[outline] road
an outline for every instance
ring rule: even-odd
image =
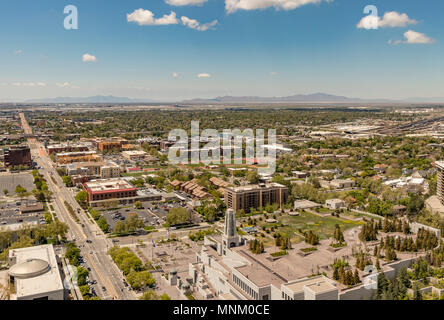
[[[108,249],[113,246],[112,241],[105,236],[96,223],[88,219],[88,218],[75,199],[73,192],[64,185],[45,149],[36,139],[30,138],[28,141],[34,161],[41,167],[40,172],[46,178],[49,189],[53,194],[55,208],[60,220],[67,224],[69,228],[68,239],[76,242],[86,263],[91,267],[91,278],[97,279],[96,293],[103,299],[126,300],[135,300],[136,296],[124,286],[124,276],[107,253]],[[25,134],[32,134],[32,130],[29,125],[23,113],[19,113]],[[65,206],[65,201],[73,208],[80,222],[76,222],[70,214]],[[106,289],[102,291],[102,286]]]

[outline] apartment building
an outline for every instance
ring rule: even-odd
[[[288,189],[286,186],[276,183],[271,183],[267,184],[251,185],[237,187],[225,188],[225,201],[227,208],[237,211],[242,209],[246,212],[249,212],[251,208],[255,208],[264,207],[268,204],[278,204],[281,206],[288,201]]]
[[[47,147],[47,151],[49,155],[53,154],[53,153],[57,154],[58,153],[69,152],[73,152],[88,151],[91,144],[81,143],[72,143],[74,144],[66,143],[62,143],[60,144],[48,145]]]
[[[129,160],[135,161],[139,161],[144,160],[147,155],[147,153],[143,151],[135,150],[131,150],[133,151],[123,151],[122,154],[123,157]]]
[[[115,150],[121,150],[123,145],[129,144],[128,143],[128,141],[124,139],[118,138],[111,138],[107,139],[102,139],[97,141],[97,149],[101,152],[105,152]]]
[[[444,205],[444,161],[436,161],[435,163],[437,171],[437,196],[440,202]]]
[[[56,154],[56,160],[59,165],[75,163],[80,162],[99,162],[102,160],[101,156],[96,153],[95,151],[82,151],[80,152],[74,152],[60,153]]]
[[[116,164],[112,162],[81,162],[79,163],[75,163],[67,165],[67,171],[70,176],[76,175],[92,177],[100,178],[105,179],[112,178],[116,178],[120,177],[120,167]]]

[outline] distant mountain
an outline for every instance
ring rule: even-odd
[[[189,100],[182,101],[182,103],[212,103],[216,104],[221,103],[305,103],[350,103],[357,102],[355,103],[370,102],[394,102],[391,100],[378,99],[366,100],[358,98],[352,98],[322,93],[315,93],[313,94],[306,94],[308,95],[299,94],[283,97],[270,97],[248,96],[229,96],[217,97],[213,99],[201,99],[201,98]]]
[[[146,103],[150,102],[154,102],[154,100],[146,99],[133,99],[126,97],[104,96],[92,96],[90,97],[65,97],[49,98],[29,100],[25,102],[32,103],[140,103],[144,102]]]
[[[405,100],[405,101],[417,103],[444,103],[444,97],[427,97],[429,98],[423,97],[413,97]]]

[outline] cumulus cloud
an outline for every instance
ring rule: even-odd
[[[211,75],[207,73],[201,73],[196,76],[199,78],[211,78]]]
[[[404,42],[408,44],[430,44],[435,42],[435,40],[429,37],[422,33],[417,32],[412,30],[410,30],[406,32],[405,31],[404,36],[406,40]]]
[[[431,44],[435,43],[435,40],[422,33],[417,32],[412,30],[410,30],[404,33],[404,40],[389,40],[388,44],[392,45],[405,44]]]
[[[178,20],[175,12],[171,11],[171,13],[160,18],[155,18],[153,13],[151,11],[143,9],[138,9],[133,12],[127,15],[127,21],[136,23],[141,26],[148,25],[165,25],[178,24]]]
[[[11,86],[20,87],[45,87],[46,85],[46,83],[42,82],[15,82],[11,84],[13,85]]]
[[[166,3],[173,6],[179,6],[196,5],[201,5],[207,2],[209,0],[165,0]]]
[[[82,56],[82,61],[85,62],[96,62],[97,60],[97,58],[93,55],[87,53]]]
[[[330,2],[334,0],[225,0],[225,8],[228,13],[233,13],[239,10],[249,10],[264,9],[268,8],[273,7],[277,10],[292,10],[304,5],[311,4],[318,4],[324,1]]]
[[[369,15],[362,18],[360,22],[357,24],[357,28],[372,29],[372,26],[376,26],[381,28],[394,27],[404,27],[411,24],[415,24],[419,23],[416,20],[412,19],[405,13],[399,13],[395,11],[390,12],[386,12],[382,18],[377,16]]]
[[[202,24],[198,21],[193,19],[191,19],[185,16],[184,15],[181,19],[182,23],[189,28],[194,29],[200,31],[206,31],[216,26],[218,22],[217,20],[204,24]]]

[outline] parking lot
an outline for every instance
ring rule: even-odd
[[[139,210],[134,208],[125,208],[117,210],[107,211],[101,212],[107,221],[108,225],[109,225],[111,230],[113,230],[115,226],[118,221],[124,221],[128,218],[131,213],[137,213],[140,218],[144,221],[145,225],[149,226],[149,225],[153,226],[160,227],[165,223],[165,220],[149,212],[148,207],[149,203],[144,203],[144,209]]]
[[[0,227],[4,228],[8,228],[8,226],[13,226],[19,224],[25,223],[32,224],[46,224],[45,220],[42,213],[37,213],[21,214],[20,209],[21,200],[16,202],[12,202],[4,203],[0,204]]]
[[[18,185],[22,186],[24,188],[30,193],[35,187],[33,181],[34,181],[33,176],[29,173],[19,173],[17,174],[0,174],[0,191],[2,196],[4,191],[4,190],[8,190],[8,195],[15,195],[15,190]]]

